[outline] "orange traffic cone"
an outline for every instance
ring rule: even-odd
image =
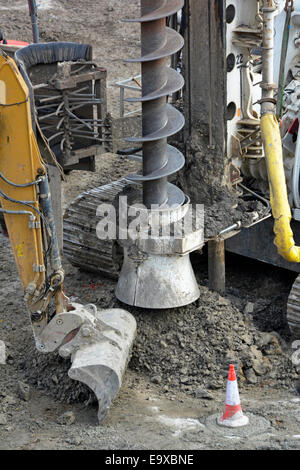
[[[239,394],[237,380],[234,365],[230,364],[227,384],[225,409],[222,416],[217,419],[217,423],[222,426],[231,427],[238,427],[247,425],[249,423],[249,419],[243,414]]]

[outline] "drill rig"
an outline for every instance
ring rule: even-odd
[[[225,291],[225,250],[295,271],[300,272],[299,255],[292,236],[299,237],[300,204],[299,189],[299,143],[298,137],[299,89],[299,70],[300,2],[281,0],[248,0],[244,2],[237,0],[188,0],[184,2],[169,2],[170,9],[163,0],[151,7],[145,2],[141,17],[142,55],[142,77],[145,83],[140,100],[143,104],[142,122],[145,133],[151,106],[147,104],[147,73],[152,72],[152,79],[160,81],[159,69],[155,62],[161,55],[153,53],[148,69],[146,69],[151,40],[147,35],[146,21],[154,26],[159,17],[155,15],[157,9],[173,16],[174,20],[167,23],[180,30],[186,40],[183,51],[176,50],[176,40],[173,40],[175,57],[171,65],[181,71],[185,80],[183,95],[176,89],[165,87],[166,93],[184,114],[186,125],[171,141],[185,153],[186,164],[180,171],[177,181],[193,203],[203,203],[212,220],[219,220],[221,211],[225,213],[222,223],[217,224],[217,230],[206,230],[205,241],[208,245],[210,287],[220,292]],[[80,212],[91,203],[96,208],[104,194],[113,193],[114,199],[129,182],[142,182],[145,188],[155,187],[146,175],[154,171],[147,164],[151,145],[145,136],[128,141],[143,145],[143,157],[135,148],[135,158],[143,162],[142,176],[130,176],[123,181],[84,194],[73,203],[66,215],[65,245],[68,256],[75,265],[84,267],[84,261],[78,258],[79,246],[86,260],[93,251],[78,222]],[[291,292],[288,308],[288,320],[292,332],[298,337],[300,320],[298,310],[299,279]],[[117,277],[119,262],[115,248],[109,247],[113,268],[113,276]],[[121,276],[121,285],[131,271],[125,246],[125,260]],[[250,208],[233,211],[241,202],[248,203]],[[204,241],[198,236],[198,246],[192,246],[190,251],[201,248]],[[253,201],[262,206],[262,210],[250,209]],[[78,236],[71,239],[69,233],[76,227]],[[172,120],[175,128],[179,118],[174,114]],[[127,303],[134,302],[122,294],[121,298]],[[148,307],[148,301],[142,300],[141,306]],[[155,89],[149,98],[156,99]],[[148,8],[146,19],[143,10]],[[175,178],[170,171],[167,177]],[[102,272],[94,265],[94,271]],[[120,279],[117,294],[120,290]]]
[[[197,11],[199,4],[192,0],[186,3],[186,49],[183,60],[187,84],[185,106],[187,122],[186,137],[189,168],[200,175],[202,190],[212,194],[216,185],[227,188],[234,199],[234,194],[240,192],[239,198],[250,195],[266,204],[266,212],[247,225],[238,217],[208,242],[210,286],[222,292],[225,288],[225,242],[228,251],[292,270],[300,273],[299,249],[295,244],[294,237],[299,240],[299,199],[298,130],[299,99],[297,94],[299,58],[299,13],[300,5],[299,1],[271,0],[241,2],[237,0],[202,2],[201,16]],[[299,337],[299,277],[290,295],[287,312],[288,323],[293,334]],[[188,150],[195,145],[195,139],[204,152],[196,154]],[[191,173],[183,175],[183,184],[193,184]],[[199,40],[208,44],[207,48],[199,47],[198,30],[203,31]],[[194,197],[201,200],[201,194],[198,188],[194,191]],[[216,202],[222,206],[222,193]]]

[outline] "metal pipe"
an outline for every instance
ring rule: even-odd
[[[293,187],[293,196],[294,204],[296,208],[300,208],[300,192],[299,188],[300,170],[300,139],[297,139],[294,161],[293,176],[292,182],[293,184],[292,189]]]
[[[283,37],[281,51],[280,65],[279,72],[279,84],[277,94],[276,116],[279,120],[282,116],[282,109],[284,92],[285,80],[285,71],[287,52],[289,43],[290,25],[292,10],[292,6],[286,6],[286,17],[284,29],[283,33]]]
[[[241,223],[240,221],[230,226],[219,232],[218,236],[217,236],[218,238],[221,237],[226,234],[239,229],[241,228]]]
[[[225,294],[225,279],[226,275],[225,270],[225,240],[218,241],[214,240],[210,240],[208,243],[208,269],[209,285],[209,289],[217,292],[221,294]]]
[[[39,43],[39,32],[38,28],[37,19],[38,12],[37,7],[36,0],[28,0],[29,11],[31,19],[33,36],[33,43]]]
[[[274,14],[276,10],[276,6],[273,0],[264,0],[262,9],[263,13],[263,34],[262,57],[262,81],[261,85],[262,90],[261,109],[261,116],[271,113],[275,114],[275,110],[274,89],[277,87],[274,83],[274,36]]]

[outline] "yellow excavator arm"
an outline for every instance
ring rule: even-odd
[[[113,309],[98,311],[94,305],[83,306],[79,304],[70,304],[63,292],[64,273],[62,267],[56,234],[46,167],[40,153],[32,126],[30,99],[28,89],[13,60],[0,51],[0,210],[4,215],[8,233],[23,286],[37,349],[45,353],[57,350],[62,357],[71,357],[72,365],[69,371],[69,376],[88,385],[96,394],[99,404],[99,422],[103,419],[120,387],[136,331],[136,322],[132,315],[123,310]],[[49,310],[51,299],[55,300],[55,312]]]
[[[50,196],[47,181],[46,167],[40,153],[32,126],[29,94],[28,89],[14,61],[4,54],[0,54],[0,195],[1,211],[4,215],[8,233],[23,287],[28,308],[31,315],[38,311],[42,316],[53,294],[57,295],[57,302],[61,302],[58,297],[63,295],[62,290],[63,273],[60,264],[54,267],[54,271],[59,271],[60,283],[57,283],[55,291],[51,289],[46,296],[47,257],[46,253],[56,241],[53,237],[54,222],[49,213],[43,214],[41,208]],[[47,194],[42,194],[44,188]],[[55,276],[57,281],[57,272]]]
[[[45,286],[45,272],[40,214],[39,207],[37,182],[40,176],[45,175],[45,167],[42,161],[33,131],[31,123],[30,103],[28,89],[13,60],[6,56],[0,54],[0,201],[13,251],[25,294],[33,293],[34,287],[36,292],[41,292]],[[23,201],[22,203],[14,201]]]

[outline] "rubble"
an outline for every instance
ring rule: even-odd
[[[18,383],[18,394],[21,399],[25,401],[29,401],[31,394],[30,386],[27,384],[20,381]]]
[[[275,333],[268,333],[260,332],[250,320],[245,323],[243,315],[232,303],[216,294],[211,292],[204,286],[200,286],[201,295],[197,302],[189,306],[175,310],[159,311],[154,311],[147,315],[144,311],[136,313],[139,333],[134,346],[131,367],[148,375],[150,366],[151,379],[153,383],[171,383],[173,388],[179,389],[194,394],[196,390],[201,388],[215,390],[223,386],[230,362],[238,364],[237,369],[241,386],[267,383],[271,386],[292,387],[297,374],[288,354],[284,352]],[[162,347],[162,342],[168,343],[168,348]]]
[[[72,411],[68,411],[63,414],[57,419],[57,423],[61,425],[70,425],[74,423],[76,419],[74,414]]]
[[[290,350],[283,347],[284,343],[276,332],[268,332],[260,331],[251,318],[245,318],[243,313],[230,300],[210,291],[204,286],[200,286],[200,299],[193,304],[178,309],[151,311],[140,309],[128,308],[137,320],[138,332],[133,349],[129,368],[148,377],[150,382],[163,389],[163,394],[170,394],[177,390],[185,392],[192,396],[200,390],[213,391],[223,388],[230,363],[235,364],[240,387],[263,385],[280,388],[293,389],[298,376],[296,368],[290,359]],[[58,354],[44,355],[37,352],[32,339],[26,346],[25,367],[24,371],[28,382],[44,392],[55,397],[60,401],[70,403],[95,401],[94,394],[81,383],[72,381],[67,374],[70,367],[70,362],[58,356]],[[110,289],[106,286],[98,306],[102,308],[122,306],[114,297],[114,284],[109,281]]]
[[[1,339],[0,342],[0,365],[5,365],[6,363],[6,348],[5,344]]]
[[[3,426],[7,424],[7,419],[5,414],[4,413],[0,413],[0,426]]]

